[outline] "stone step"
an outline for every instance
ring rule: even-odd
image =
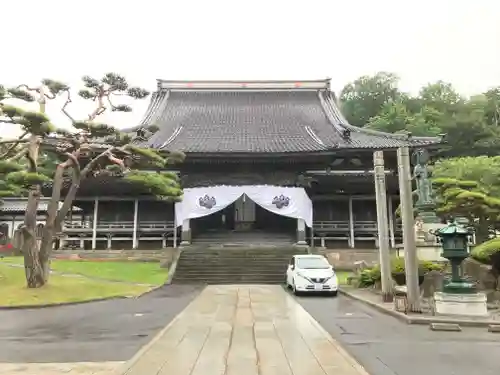
[[[182,259],[177,265],[177,269],[181,269],[182,267],[199,268],[223,268],[227,267],[246,268],[257,268],[255,269],[264,268],[286,268],[288,263],[289,262],[259,262],[261,263],[253,262],[241,262],[237,263],[233,262],[186,262]]]
[[[303,252],[299,250],[281,251],[261,251],[249,249],[208,249],[197,251],[187,251],[183,250],[182,253],[186,256],[191,255],[202,256],[206,255],[209,256],[214,256],[218,255],[226,257],[237,256],[241,255],[246,256],[287,256],[297,254],[302,254]]]
[[[252,284],[284,284],[284,278],[258,278],[250,277],[228,278],[224,278],[208,278],[204,279],[186,278],[178,278],[173,280],[173,284],[239,284],[243,283]]]
[[[277,247],[269,246],[252,248],[247,244],[241,248],[217,249],[197,247],[190,247],[182,250],[172,282],[178,284],[194,284],[198,283],[207,284],[280,284],[284,282],[286,269],[290,259],[293,255],[307,253],[307,251],[287,245]]]
[[[216,275],[239,275],[243,274],[256,275],[278,275],[276,274],[284,275],[286,271],[286,268],[282,269],[261,269],[255,270],[235,269],[233,268],[229,270],[220,268],[222,269],[207,270],[203,271],[195,269],[188,269],[176,270],[176,272],[182,272],[182,276],[187,275],[201,275],[205,276]]]
[[[258,256],[254,256],[250,257],[242,255],[237,255],[229,256],[225,257],[216,255],[212,256],[206,255],[201,255],[197,256],[187,255],[183,257],[183,260],[192,262],[196,262],[200,263],[208,261],[213,262],[225,261],[232,262],[244,261],[267,262],[278,262],[289,261],[293,255],[293,254],[286,256],[270,256],[266,255]]]

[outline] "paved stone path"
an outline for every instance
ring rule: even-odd
[[[489,375],[499,375],[500,334],[489,333],[486,328],[463,328],[462,332],[432,332],[427,325],[408,325],[391,316],[382,313],[364,304],[342,296],[335,298],[326,298],[318,296],[303,296],[296,299],[300,304],[372,375],[470,375],[474,374]]]
[[[367,374],[362,367],[345,352],[298,303],[279,286],[243,286],[209,286],[168,326],[148,345],[144,348],[124,367],[122,372],[128,375],[145,375],[149,374],[168,375],[321,375],[329,374],[342,375]]]
[[[124,362],[84,363],[56,363],[24,364],[19,364],[9,363],[11,364],[0,363],[0,375],[77,375],[103,375],[112,373],[116,369]]]

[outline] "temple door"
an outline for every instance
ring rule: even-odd
[[[235,230],[249,230],[253,229],[255,221],[255,216],[256,208],[255,203],[244,194],[236,201],[234,205],[235,219]]]

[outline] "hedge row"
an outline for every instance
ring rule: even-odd
[[[381,276],[380,265],[377,265],[372,268],[366,269],[360,273],[358,282],[360,287],[365,287],[373,285],[377,282],[381,280]],[[445,267],[445,264],[428,261],[419,260],[419,274],[423,275],[424,274],[433,270],[443,271]],[[404,258],[399,257],[395,257],[391,259],[391,274],[405,273],[405,267]]]

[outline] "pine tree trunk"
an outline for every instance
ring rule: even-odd
[[[488,221],[484,218],[479,218],[478,222],[475,229],[476,229],[475,238],[476,236],[476,244],[480,244],[484,242],[489,240],[489,225]]]
[[[28,231],[25,227],[24,232],[24,249],[23,247],[24,257],[25,273],[27,285],[28,288],[38,288],[43,286],[46,282],[46,278],[44,274],[44,267],[39,258],[39,250],[35,236],[35,231]]]
[[[42,265],[39,258],[39,248],[35,230],[36,226],[36,220],[41,193],[41,189],[39,185],[35,185],[30,188],[26,210],[24,220],[24,225],[22,230],[23,236],[23,249],[26,280],[28,288],[39,288],[45,284]],[[36,163],[38,158],[39,146],[38,137],[32,134],[30,141],[29,149],[30,167],[30,171],[36,172]]]

